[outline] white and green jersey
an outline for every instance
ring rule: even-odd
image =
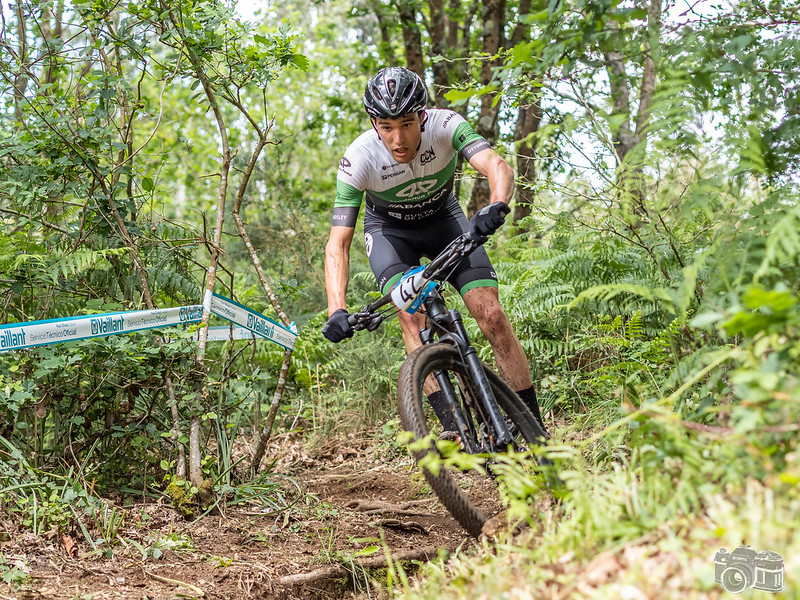
[[[421,136],[421,144],[414,159],[406,164],[397,163],[373,129],[363,133],[347,148],[338,168],[337,191],[333,214],[333,226],[355,227],[365,192],[367,204],[375,213],[395,222],[413,222],[433,216],[451,196],[458,152],[468,159],[479,151],[490,147],[487,141],[473,130],[463,117],[453,111],[444,109],[431,109],[426,111],[427,116]]]

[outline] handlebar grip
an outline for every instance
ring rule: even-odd
[[[355,315],[351,314],[350,314],[347,319],[348,324],[352,327],[356,325],[359,321]]]

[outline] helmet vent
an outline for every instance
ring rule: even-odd
[[[396,93],[397,81],[394,79],[389,79],[387,82],[387,88],[389,92],[390,96],[394,97]]]

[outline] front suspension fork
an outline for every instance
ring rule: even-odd
[[[475,386],[478,393],[477,401],[481,403],[484,414],[489,420],[493,429],[497,434],[497,439],[489,441],[497,448],[506,448],[512,441],[512,437],[505,420],[499,409],[497,402],[476,350],[469,341],[469,337],[459,312],[455,310],[449,310],[449,321],[454,331],[440,336],[440,341],[452,341],[458,349],[467,367],[467,371]],[[461,410],[459,401],[446,373],[437,370],[434,375],[444,396],[454,409],[456,423],[463,440],[468,440],[471,436],[466,435],[470,428]],[[420,332],[420,337],[424,344],[433,342],[433,326]],[[479,452],[481,448],[472,448],[466,447],[467,452]],[[481,411],[481,406],[475,409]]]

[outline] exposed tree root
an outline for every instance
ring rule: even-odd
[[[402,531],[414,534],[415,533],[429,535],[429,530],[419,523],[415,521],[402,521],[398,519],[388,518],[384,518],[374,522],[375,525],[388,528]]]
[[[287,586],[300,586],[319,583],[326,580],[337,579],[350,576],[355,568],[367,570],[386,568],[388,564],[386,556],[383,555],[365,558],[357,558],[352,560],[352,564],[344,565],[333,565],[315,570],[311,572],[285,576],[280,579],[280,584]],[[391,563],[395,563],[400,561],[429,560],[437,555],[440,549],[435,547],[424,547],[422,548],[398,552],[390,556]]]
[[[415,510],[414,507],[430,503],[430,500],[417,500],[396,504],[380,501],[353,500],[347,503],[345,507],[370,515],[380,515],[390,513],[397,515],[410,516],[429,516],[433,514],[428,511],[423,511]]]

